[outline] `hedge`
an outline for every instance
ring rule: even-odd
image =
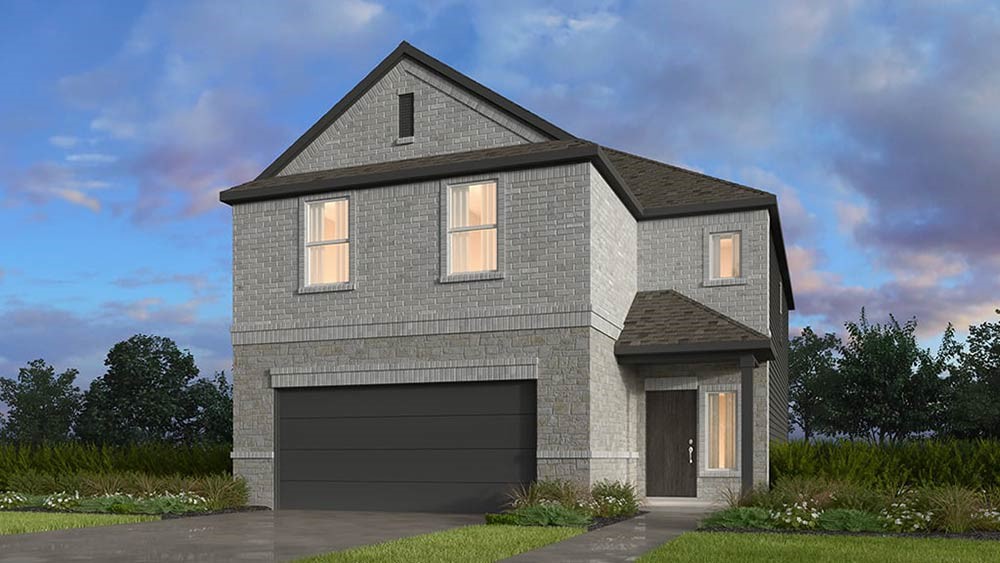
[[[104,446],[70,443],[40,446],[20,446],[0,443],[0,490],[4,489],[10,475],[37,473],[52,475],[87,473],[110,473],[133,472],[162,476],[170,475],[191,476],[215,475],[232,472],[229,444],[222,444],[198,446],[181,446],[170,444],[148,444],[128,446]]]
[[[1000,486],[1000,440],[963,440],[925,439],[886,445],[847,441],[817,442],[791,441],[787,443],[772,443],[770,451],[771,483],[790,477],[815,477],[873,487],[894,488],[909,486],[957,485],[974,490]]]

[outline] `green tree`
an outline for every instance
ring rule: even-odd
[[[970,326],[966,349],[962,350],[949,378],[949,399],[947,404],[946,431],[953,436],[965,438],[1000,438],[1000,321]],[[995,313],[1000,314],[1000,308]]]
[[[181,351],[171,339],[140,334],[114,345],[104,361],[108,371],[103,376],[95,380],[85,395],[77,433],[85,441],[97,443],[126,444],[173,439],[178,433],[179,422],[183,419],[188,385],[199,373],[192,355],[187,351]]]
[[[225,372],[216,372],[213,379],[197,379],[186,388],[182,405],[182,417],[179,423],[176,439],[185,443],[228,443],[232,441],[233,410],[232,386],[226,378]]]
[[[900,440],[935,429],[941,421],[946,382],[941,377],[957,348],[951,326],[946,330],[938,355],[919,347],[916,338],[917,321],[913,319],[901,325],[891,314],[887,324],[870,324],[862,308],[859,323],[849,322],[845,324],[849,337],[841,347],[837,373],[830,388],[827,414],[829,431],[881,443]]]
[[[80,390],[74,384],[78,371],[70,368],[57,376],[54,368],[41,359],[28,362],[27,367],[20,369],[16,380],[0,378],[0,402],[6,403],[9,409],[6,421],[0,433],[3,439],[19,443],[36,444],[59,442],[67,440],[80,405]]]
[[[800,335],[791,339],[789,353],[789,412],[791,420],[801,428],[807,441],[811,439],[817,431],[823,431],[828,425],[826,409],[826,402],[830,392],[830,385],[836,376],[837,364],[836,354],[841,344],[840,339],[833,332],[819,336],[809,327],[805,327]]]

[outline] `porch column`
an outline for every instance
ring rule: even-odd
[[[749,493],[753,487],[754,427],[754,404],[753,371],[757,364],[756,359],[751,355],[740,356],[739,366],[741,370],[741,451],[741,492],[745,495]]]

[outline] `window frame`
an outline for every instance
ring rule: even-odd
[[[699,387],[702,429],[700,433],[701,452],[700,457],[700,475],[704,477],[737,477],[741,476],[742,458],[742,430],[741,408],[742,394],[737,385],[708,385]],[[734,468],[710,468],[711,417],[709,396],[722,393],[734,394],[734,425],[735,429],[734,438],[735,443]]]
[[[355,223],[353,199],[350,193],[345,194],[312,196],[300,198],[299,245],[299,293],[310,293],[353,290],[356,273],[355,268]],[[310,284],[309,279],[309,250],[316,247],[337,245],[347,243],[348,263],[348,280],[341,282]],[[346,201],[348,222],[347,238],[312,242],[308,241],[309,229],[309,210],[312,205],[331,203],[336,201]]]
[[[440,185],[440,275],[439,282],[444,283],[489,280],[504,279],[505,257],[505,224],[506,206],[505,189],[499,177],[494,176],[459,178],[442,181]],[[492,183],[495,187],[495,220],[493,224],[450,228],[451,189],[467,186]],[[495,269],[472,272],[461,272],[451,273],[451,233],[470,232],[489,229],[495,230],[496,248]]]
[[[745,259],[746,254],[744,241],[746,228],[741,224],[740,226],[723,226],[704,229],[704,278],[703,283],[704,287],[743,285],[747,284],[747,263]],[[726,235],[737,235],[737,252],[738,259],[739,275],[731,278],[722,278],[714,277],[714,264],[717,254],[715,242],[717,238]]]

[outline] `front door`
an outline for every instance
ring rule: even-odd
[[[646,496],[693,497],[697,496],[697,461],[696,432],[697,392],[693,390],[676,391],[651,391],[646,393]]]

